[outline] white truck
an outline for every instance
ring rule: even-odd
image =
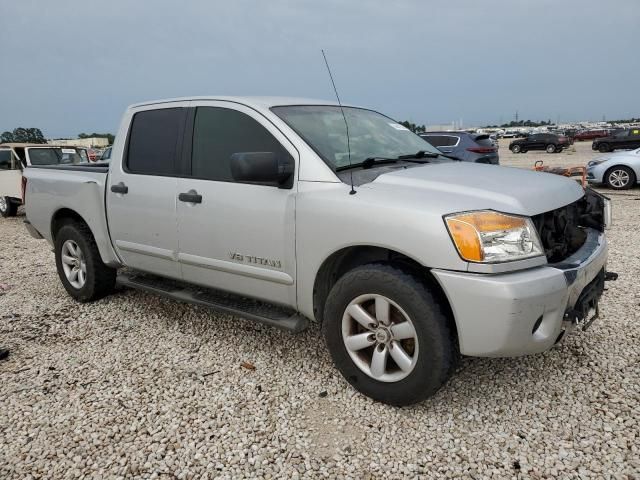
[[[459,355],[504,356],[531,354],[549,349],[576,325],[587,326],[594,320],[606,276],[607,243],[604,231],[611,219],[608,200],[566,178],[525,170],[453,161],[395,121],[372,110],[303,99],[228,97],[196,97],[143,103],[130,107],[125,113],[113,147],[110,164],[78,166],[32,166],[26,169],[26,224],[33,237],[46,239],[54,248],[59,278],[69,294],[83,303],[111,293],[115,283],[242,316],[294,332],[302,331],[310,321],[319,322],[336,367],[357,390],[379,401],[405,406],[434,394],[447,380]]]
[[[16,215],[18,206],[22,204],[22,173],[25,168],[30,165],[61,164],[74,164],[88,162],[86,150],[73,147],[62,147],[53,145],[43,144],[8,143],[0,145],[0,216],[7,217]]]

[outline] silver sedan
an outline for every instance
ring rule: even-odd
[[[613,189],[619,190],[631,188],[640,181],[640,148],[633,150],[606,154],[589,162],[587,166],[587,179],[589,183],[598,184],[604,184]]]

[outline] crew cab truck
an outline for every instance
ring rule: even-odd
[[[0,144],[0,216],[5,217],[15,216],[18,208],[22,203],[22,173],[25,167],[32,165],[57,164],[72,164],[86,162],[88,158],[85,150],[73,147],[66,147],[44,144],[10,143]]]
[[[411,404],[432,395],[447,381],[460,354],[492,357],[530,354],[550,349],[570,328],[591,322],[604,287],[607,244],[604,230],[611,215],[606,198],[557,175],[449,160],[427,142],[388,117],[371,110],[306,99],[232,97],[202,97],[139,103],[126,110],[107,165],[28,167],[26,173],[26,223],[32,235],[53,244],[59,278],[70,296],[84,303],[111,293],[115,283],[216,309],[299,333],[312,321],[319,322],[336,367],[357,390],[377,400],[397,405]]]

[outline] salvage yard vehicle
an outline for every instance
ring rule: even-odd
[[[86,151],[70,147],[58,147],[53,145],[41,144],[9,143],[0,145],[0,215],[4,217],[16,216],[18,206],[22,204],[22,172],[25,167],[31,165],[58,164],[73,164],[87,161]]]
[[[433,395],[451,375],[460,354],[485,357],[526,355],[546,351],[577,325],[586,328],[596,318],[606,276],[607,242],[604,230],[611,220],[608,199],[563,177],[524,170],[448,160],[438,150],[394,120],[372,110],[313,100],[252,97],[198,97],[142,103],[129,107],[122,120],[109,163],[78,166],[30,166],[26,172],[26,227],[34,238],[45,238],[53,246],[59,278],[70,296],[84,303],[110,294],[117,284],[208,307],[295,332],[303,331],[311,320],[319,322],[333,361],[347,381],[366,396],[395,405],[412,404]]]
[[[640,148],[635,150],[613,153],[609,155],[598,157],[588,163],[587,168],[587,182],[595,184],[604,184],[613,189],[618,190],[622,190],[631,188],[640,182]]]
[[[471,134],[466,132],[454,131],[438,131],[419,133],[421,137],[444,153],[456,157],[461,160],[479,163],[493,164],[495,165],[499,164],[499,158],[496,147],[488,134]]]
[[[609,136],[610,131],[606,129],[600,129],[596,130],[584,130],[579,132],[574,135],[574,139],[578,141],[593,140],[598,138],[605,137]]]
[[[640,128],[632,128],[619,131],[607,137],[595,139],[592,144],[592,150],[603,152],[601,153],[611,152],[618,149],[633,149],[640,148]]]
[[[530,150],[543,150],[549,153],[560,153],[564,148],[568,148],[570,146],[570,142],[567,137],[549,133],[534,133],[522,139],[515,140],[510,143],[509,148],[513,153],[525,153]]]

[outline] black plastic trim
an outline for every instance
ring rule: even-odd
[[[49,169],[67,171],[80,171],[87,172],[104,173],[108,173],[109,169],[108,164],[102,164],[95,163],[91,164],[59,165],[30,165],[25,168],[30,169]]]

